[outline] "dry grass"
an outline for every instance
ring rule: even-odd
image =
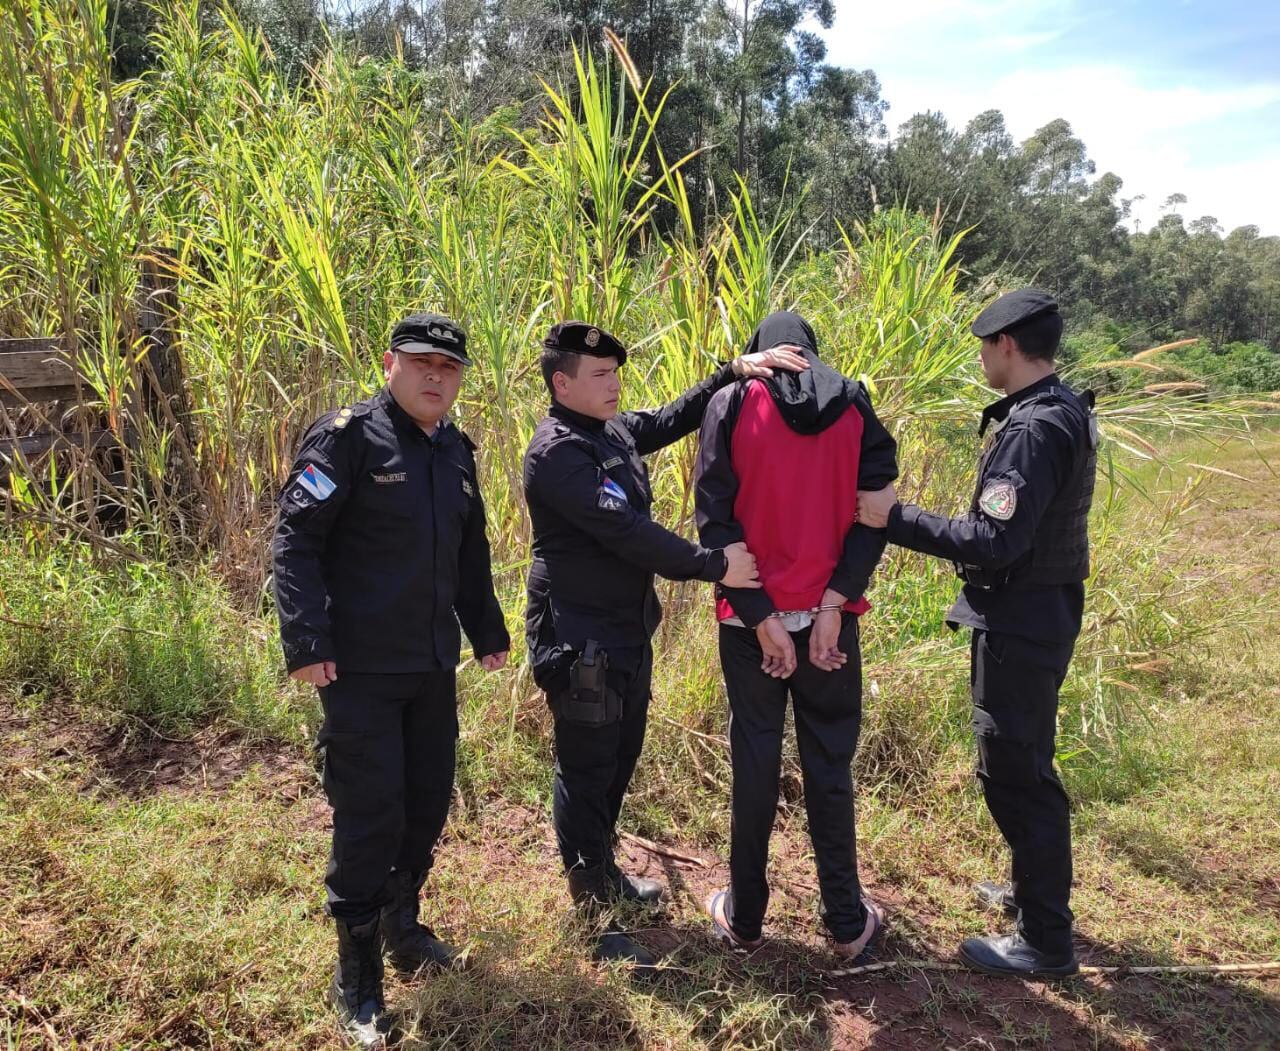
[[[438,927],[472,948],[474,971],[389,987],[407,1047],[934,1048],[942,1046],[1089,1048],[1251,1048],[1280,1041],[1280,982],[1249,979],[1086,979],[1054,986],[911,972],[837,981],[818,931],[814,880],[798,795],[788,788],[776,838],[770,948],[748,959],[728,954],[707,938],[697,902],[724,874],[726,782],[717,719],[668,701],[664,684],[655,709],[658,725],[695,719],[702,737],[666,734],[646,757],[626,824],[705,862],[686,866],[630,848],[629,864],[670,881],[674,899],[645,935],[671,965],[662,982],[644,987],[586,964],[559,877],[545,815],[546,741],[485,759],[494,731],[474,711],[465,723],[462,789],[431,886],[427,911]],[[318,893],[326,841],[325,812],[306,756],[289,747],[239,756],[257,771],[236,780],[215,761],[235,740],[210,736],[186,748],[88,723],[64,706],[11,699],[4,702],[0,767],[0,1030],[11,1047],[337,1047],[320,999],[332,948]],[[1203,578],[1205,609],[1225,609],[1191,652],[1169,653],[1132,676],[1148,713],[1117,748],[1067,759],[1066,779],[1077,799],[1077,908],[1082,951],[1091,963],[1153,963],[1280,959],[1280,888],[1273,859],[1280,855],[1280,651],[1275,647],[1280,581],[1273,557],[1280,483],[1252,453],[1219,449],[1211,462],[1252,482],[1214,476],[1165,563],[1180,578]],[[958,938],[1001,924],[971,908],[969,884],[1000,870],[1002,851],[970,780],[961,706],[935,745],[902,743],[925,765],[909,779],[864,786],[859,836],[867,885],[890,908],[891,932],[879,957],[948,957]],[[692,750],[707,779],[692,787],[673,783],[665,749]],[[1183,475],[1151,478],[1152,489],[1182,490]],[[518,706],[515,717],[532,736],[538,710]],[[904,681],[885,667],[880,697]],[[934,689],[951,673],[926,674]]]

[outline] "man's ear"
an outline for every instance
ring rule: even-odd
[[[563,394],[568,389],[569,378],[565,373],[558,371],[552,375],[552,385],[554,390],[557,395]]]
[[[1001,332],[997,339],[997,347],[1004,355],[1015,354],[1021,355],[1021,350],[1014,338],[1007,332]]]
[[[387,350],[383,354],[384,376],[384,380],[389,379],[390,374],[395,358],[394,352]]]

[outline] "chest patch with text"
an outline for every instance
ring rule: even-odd
[[[401,471],[396,472],[383,472],[385,473],[373,472],[371,475],[373,481],[379,485],[389,485],[407,482],[407,472]]]

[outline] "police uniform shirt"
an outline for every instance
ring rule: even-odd
[[[509,638],[493,587],[484,511],[470,439],[445,419],[429,437],[400,407],[387,387],[373,398],[320,418],[307,431],[279,501],[279,518],[273,545],[273,573],[288,670],[332,659],[341,672],[406,673],[446,670],[457,665],[460,654],[459,619],[478,657],[508,650]]]
[[[978,579],[988,574],[993,582],[986,586],[968,581],[947,616],[948,624],[1012,634],[1041,642],[1072,641],[1080,631],[1088,566],[1086,545],[1066,571],[1042,572],[1032,565],[1032,544],[1046,540],[1046,512],[1069,489],[1079,489],[1073,504],[1086,518],[1093,487],[1094,447],[1088,404],[1053,374],[986,407],[981,428],[985,441],[971,512],[959,518],[945,518],[912,505],[897,505],[891,512],[887,529],[889,542],[952,561]]]
[[[529,574],[526,625],[535,677],[542,686],[564,657],[591,639],[606,647],[644,647],[660,622],[661,610],[653,585],[655,573],[669,579],[716,581],[723,577],[727,563],[721,550],[708,550],[669,531],[650,518],[653,495],[643,457],[696,430],[713,392],[735,379],[728,364],[670,404],[659,409],[625,412],[606,422],[579,414],[555,402],[535,430],[524,459],[523,484],[533,530],[533,559]]]

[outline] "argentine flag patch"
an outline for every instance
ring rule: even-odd
[[[611,478],[606,477],[602,482],[598,490],[597,505],[600,509],[617,512],[622,511],[629,503],[625,490]]]
[[[298,484],[318,500],[322,501],[328,498],[336,489],[336,484],[326,475],[312,464],[308,464],[298,477]]]

